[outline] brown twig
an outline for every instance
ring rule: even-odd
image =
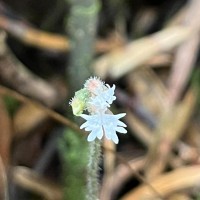
[[[18,20],[14,20],[4,16],[5,15],[0,15],[0,27],[7,32],[18,39],[26,44],[30,45],[34,47],[40,48],[48,50],[59,51],[61,52],[66,51],[69,49],[69,41],[64,37],[60,35],[48,33],[32,27],[27,25],[23,23]]]
[[[163,199],[161,194],[154,188],[144,176],[140,174],[141,173],[136,170],[138,169],[134,167],[136,166],[131,165],[131,163],[130,163],[122,156],[118,154],[116,154],[116,158],[120,163],[125,165],[130,172],[130,174],[135,176],[140,182],[147,186],[152,193],[157,197],[161,199]],[[110,152],[115,153],[112,149],[104,148],[104,147],[103,145],[103,149]],[[146,158],[144,158],[145,160],[146,162]]]
[[[200,38],[199,37],[199,33],[200,25],[199,27],[200,19],[200,11],[199,13],[200,5],[200,1],[198,0],[191,0],[193,1],[189,1],[188,9],[185,15],[185,18],[182,20],[182,24],[186,27],[193,27],[197,30],[195,34],[178,47],[172,67],[171,74],[170,74],[168,82],[169,86],[169,97],[168,95],[170,105],[175,103],[179,98],[183,91],[188,81],[190,75],[195,64],[198,54]]]
[[[107,54],[99,58],[94,64],[94,69],[97,75],[104,78],[108,75],[115,79],[119,78],[128,73],[132,70],[140,66],[157,54],[160,53],[171,50],[172,49],[180,44],[184,41],[188,39],[193,34],[194,30],[190,28],[182,26],[176,26],[174,27],[167,28],[149,36],[145,37],[129,43],[129,44],[122,48],[115,49]]]
[[[196,98],[197,98],[195,93],[192,89],[190,90],[189,90],[183,101],[178,105],[171,110],[168,111],[163,113],[160,121],[155,131],[154,136],[155,137],[149,149],[149,155],[147,160],[146,169],[146,178],[151,179],[161,173],[162,173],[165,168],[170,156],[171,151],[176,142],[181,136],[184,132],[184,130],[193,112],[194,107],[196,102]]]
[[[0,125],[1,129],[0,134],[0,153],[3,164],[6,168],[8,167],[10,160],[10,147],[12,140],[12,124],[8,113],[6,107],[4,103],[1,94],[0,96]]]
[[[3,192],[3,194],[1,197],[2,198],[3,195],[3,197],[4,200],[9,200],[8,191],[8,184],[7,175],[4,163],[3,162],[1,155],[0,156],[0,170],[1,176],[0,180],[1,178],[1,183],[0,183],[2,191],[1,189],[0,193],[1,191],[1,195]]]
[[[28,168],[19,166],[17,167],[12,168],[12,175],[13,181],[22,187],[39,194],[49,200],[61,200],[63,195],[61,188],[56,185],[52,183],[51,183],[40,176],[35,172]]]
[[[109,179],[107,183],[108,184],[103,187],[102,186],[101,193],[103,198],[100,199],[116,199],[117,194],[118,195],[121,188],[128,179],[130,179],[130,177],[133,177],[133,172],[127,165],[123,164],[119,164],[113,172],[109,178]],[[128,162],[131,167],[134,168],[137,173],[142,169],[145,163],[145,157],[139,157],[141,158],[137,158]]]
[[[158,118],[163,111],[166,110],[167,98],[166,100],[167,94],[167,90],[166,88],[160,79],[152,69],[148,68],[143,68],[136,70],[128,75],[127,76],[129,87],[132,93],[134,93],[137,97],[143,106],[148,110],[157,118]]]
[[[0,85],[0,93],[1,95],[5,95],[10,96],[16,99],[21,102],[26,103],[32,104],[37,107],[43,110],[48,116],[64,125],[74,130],[79,133],[83,134],[83,130],[82,132],[79,127],[74,123],[65,117],[43,105],[40,103],[30,99],[19,93],[15,91],[5,87],[5,86]]]
[[[149,183],[164,197],[166,197],[173,193],[177,191],[193,188],[199,184],[200,180],[200,172],[199,174],[200,166],[198,165],[196,166],[190,166],[177,169],[173,171],[160,176],[154,180]],[[123,197],[121,200],[145,199],[152,200],[153,200],[157,199],[157,197],[146,185],[142,185],[140,186],[134,190],[133,190]]]
[[[7,32],[10,36],[11,35],[20,41],[27,45],[38,48],[46,50],[60,53],[64,53],[70,50],[70,42],[67,36],[61,35],[59,34],[46,32],[36,28],[30,25],[30,23],[26,23],[19,20],[13,19],[3,15],[4,14],[0,14],[0,28]],[[121,46],[125,43],[123,39],[119,34],[113,33],[106,39],[100,39],[96,40],[95,46],[96,52],[100,53],[107,52],[111,50]]]
[[[5,43],[5,36],[2,31],[0,34],[0,40],[1,45],[0,54],[0,79],[2,82],[10,87],[14,88],[22,93],[40,101],[46,105],[50,107],[56,107],[66,96],[66,94],[64,95],[59,92],[58,89],[49,83],[34,74],[23,65],[7,47]]]
[[[134,135],[134,137],[135,137],[141,141],[142,143],[148,147],[151,143],[153,138],[152,131],[147,127],[145,125],[142,121],[138,119],[136,115],[128,110],[125,112],[127,113],[126,117],[126,121],[130,130],[132,130],[130,134]]]

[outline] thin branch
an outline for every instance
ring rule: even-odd
[[[169,104],[172,105],[178,100],[184,89],[188,81],[197,58],[198,54],[200,38],[199,39],[200,19],[200,11],[199,13],[200,5],[200,1],[198,0],[193,0],[188,2],[188,9],[186,10],[185,17],[181,20],[182,24],[186,27],[196,27],[196,34],[195,34],[179,46],[176,52],[174,61],[172,67],[168,82],[169,84]]]
[[[28,45],[39,48],[61,52],[67,51],[69,48],[69,41],[64,37],[60,35],[46,32],[40,30],[32,27],[18,20],[14,20],[3,15],[0,15],[0,27],[7,32],[22,42]]]
[[[48,116],[64,125],[74,130],[79,133],[83,134],[84,132],[80,130],[80,128],[74,123],[65,117],[54,111],[45,106],[38,102],[30,99],[19,93],[11,89],[7,88],[4,86],[0,85],[0,94],[3,95],[7,95],[12,97],[16,99],[21,102],[25,103],[29,103],[43,110]]]
[[[99,7],[99,0],[75,0],[70,1],[71,5],[69,21],[67,25],[69,29],[72,46],[70,53],[70,68],[65,71],[70,80],[71,88],[73,92],[82,87],[83,82],[93,74],[92,70],[91,65],[95,51],[94,52],[94,47],[96,36],[96,30],[97,22]]]
[[[0,169],[2,176],[1,174],[2,178],[2,184],[4,184],[0,186],[2,186],[2,190],[5,190],[3,191],[4,195],[3,194],[4,198],[2,199],[7,200],[9,200],[8,189],[8,183],[6,171],[3,161],[1,155],[0,158]]]
[[[175,26],[173,27],[167,28],[149,36],[144,37],[129,43],[124,47],[116,49],[110,52],[96,60],[94,64],[94,70],[99,77],[104,78],[107,76],[111,76],[113,78],[117,79],[119,78],[140,66],[156,55],[163,52],[172,50],[175,46],[176,47],[193,35],[196,30],[196,28],[194,32],[194,27]]]
[[[55,87],[41,78],[37,76],[34,74],[23,65],[7,47],[5,43],[5,33],[4,35],[2,31],[0,34],[0,41],[1,45],[0,52],[1,59],[0,60],[0,80],[5,84],[19,91],[24,94],[40,101],[44,104],[49,106],[50,107],[55,107],[60,104],[64,98],[64,95]]]
[[[65,36],[60,34],[46,32],[42,30],[36,28],[28,22],[22,20],[16,19],[12,19],[12,18],[1,13],[0,16],[0,28],[4,30],[7,33],[23,43],[27,45],[45,50],[51,51],[59,53],[64,53],[68,52],[71,48],[71,44],[69,39]],[[110,50],[123,45],[125,43],[123,38],[119,34],[113,33],[108,38],[104,39],[100,39],[96,40],[95,44],[94,44],[96,51],[100,53],[110,51]],[[0,2],[0,7],[2,7],[2,5]],[[12,10],[8,12],[12,13]]]
[[[26,167],[18,166],[11,169],[13,181],[20,186],[29,190],[37,193],[49,200],[61,200],[63,196],[63,195],[61,187],[58,186],[48,181],[32,170]]]

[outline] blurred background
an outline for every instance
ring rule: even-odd
[[[111,109],[114,114],[123,112],[127,113],[123,120],[127,125],[128,134],[119,136],[120,142],[116,145],[109,141],[103,141],[102,150],[102,159],[99,169],[100,200],[107,200],[153,200],[157,199],[184,200],[200,199],[200,67],[199,51],[200,11],[200,1],[196,0],[64,0],[41,1],[37,0],[0,0],[0,200],[70,200],[85,199],[86,187],[86,168],[88,160],[87,150],[88,144],[86,140],[87,133],[80,131],[79,127],[82,122],[78,117],[74,117],[68,102],[75,92],[83,87],[84,82],[91,76],[97,76],[111,85],[116,84],[116,100]]]

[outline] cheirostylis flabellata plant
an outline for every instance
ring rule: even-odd
[[[127,132],[125,128],[126,124],[119,120],[127,114],[123,113],[114,115],[109,109],[111,105],[116,98],[114,94],[115,88],[115,84],[111,87],[107,84],[100,80],[100,78],[94,77],[90,77],[85,83],[83,88],[76,92],[74,97],[70,101],[74,115],[79,116],[86,120],[80,127],[86,131],[90,132],[87,139],[90,143],[89,148],[88,175],[87,186],[87,193],[86,200],[95,200],[99,199],[98,194],[98,174],[99,164],[101,152],[101,140],[104,136],[107,139],[112,141],[117,144],[119,141],[118,137],[116,133],[117,132],[125,134]],[[83,114],[86,110],[87,114]]]

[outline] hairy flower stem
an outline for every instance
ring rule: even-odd
[[[94,141],[89,143],[89,156],[87,176],[87,189],[86,200],[98,200],[99,198],[99,179],[98,181],[99,175],[99,165],[101,158],[101,140],[96,140]]]

